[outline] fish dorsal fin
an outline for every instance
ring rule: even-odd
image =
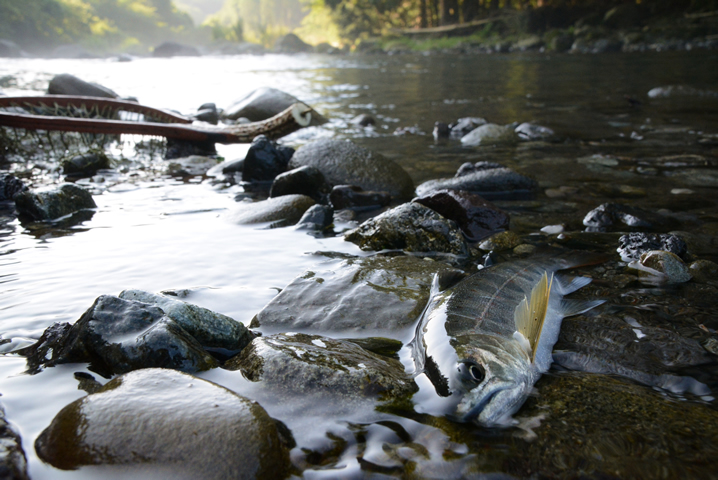
[[[525,297],[516,308],[514,312],[516,329],[529,342],[531,362],[535,360],[536,352],[547,311],[553,278],[553,273],[550,280],[545,272],[541,279],[533,288],[529,298]]]

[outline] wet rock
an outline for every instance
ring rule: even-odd
[[[570,50],[573,44],[574,40],[573,36],[569,34],[559,34],[552,38],[549,44],[549,49],[556,52],[566,52]]]
[[[537,248],[536,246],[529,244],[520,244],[513,249],[513,253],[517,255],[527,256],[532,254],[536,252]]]
[[[518,41],[513,45],[513,49],[521,51],[536,50],[544,46],[544,43],[540,36],[535,35],[531,35]]]
[[[455,122],[449,125],[451,138],[459,139],[463,137],[480,126],[485,125],[488,123],[484,118],[476,117],[463,117],[465,118],[460,118]]]
[[[479,244],[479,249],[486,251],[503,251],[516,248],[522,242],[516,233],[510,231],[506,231],[495,234]]]
[[[386,192],[366,192],[360,187],[352,185],[337,185],[332,188],[330,195],[330,202],[336,210],[351,208],[364,209],[378,208],[389,205],[392,196]]]
[[[403,199],[412,198],[414,191],[413,182],[404,169],[396,163],[380,154],[376,153],[347,140],[325,139],[312,142],[298,149],[289,164],[290,168],[295,168],[306,165],[318,168],[332,185],[342,185],[346,184],[357,185],[365,190],[374,191],[384,191],[396,198]]]
[[[508,214],[478,195],[463,191],[451,190],[440,190],[418,198],[413,201],[428,207],[449,219],[455,221],[469,241],[476,242],[502,230],[508,230],[510,218]]]
[[[600,39],[595,41],[592,45],[591,49],[591,53],[599,53],[618,52],[622,51],[623,43],[620,39],[610,38],[607,39]]]
[[[6,174],[4,175],[0,175],[0,201],[12,200],[19,193],[27,190],[27,188],[21,180],[10,174]]]
[[[395,257],[373,256],[332,262],[318,270],[308,271],[293,280],[256,315],[250,324],[250,328],[260,328],[265,332],[277,332],[296,331],[362,337],[367,335],[400,338],[414,325],[429,299],[430,289],[434,275],[439,274],[445,278],[452,274],[459,276],[462,272],[442,262],[425,260],[412,256],[399,256]]]
[[[93,83],[89,83],[69,74],[57,74],[50,82],[48,88],[48,94],[55,95],[64,95],[85,96],[109,98],[117,98],[118,96],[115,92],[101,85]]]
[[[454,178],[430,180],[418,186],[416,192],[418,196],[424,196],[434,191],[447,189],[452,190],[462,190],[477,194],[489,200],[500,199],[520,199],[529,197],[537,191],[538,183],[534,180],[511,170],[488,162],[480,162],[481,166],[473,170],[461,168]]]
[[[297,223],[297,229],[319,231],[327,230],[333,223],[333,219],[334,211],[332,207],[327,205],[314,205],[307,210]]]
[[[217,125],[219,121],[219,113],[215,104],[213,103],[207,103],[200,106],[197,111],[190,117],[195,120]]]
[[[461,138],[461,142],[463,146],[479,146],[484,145],[511,144],[516,142],[517,138],[512,128],[489,123],[478,127]]]
[[[296,224],[308,209],[315,204],[314,200],[304,195],[285,195],[258,202],[243,202],[233,211],[229,213],[227,218],[232,222],[238,224],[246,224],[271,223],[269,227],[276,227],[287,226]]]
[[[224,174],[232,174],[242,172],[244,167],[244,163],[245,159],[241,158],[242,159],[238,159],[226,161],[220,164],[221,168],[221,172]]]
[[[480,171],[489,170],[497,168],[504,168],[503,165],[493,162],[482,161],[474,163],[467,162],[461,165],[457,171],[454,177],[459,177],[475,173]]]
[[[301,40],[296,34],[290,33],[277,40],[274,48],[277,53],[303,53],[312,52],[315,48]]]
[[[166,58],[180,56],[200,56],[200,52],[195,47],[178,43],[176,42],[168,41],[162,43],[154,48],[152,52],[152,56],[158,58]]]
[[[640,267],[635,261],[630,265],[638,268],[639,280],[645,283],[652,284],[675,284],[687,282],[691,279],[691,275],[685,263],[676,255],[672,253],[660,250],[654,250],[642,254],[640,258]]]
[[[372,250],[376,251],[397,249],[415,252],[440,252],[461,255],[467,253],[467,246],[462,234],[453,221],[449,220],[427,207],[414,202],[408,203],[387,211],[365,222],[358,227],[346,233],[344,239],[356,244],[363,250]]]
[[[140,290],[126,290],[120,293],[119,298],[153,305],[159,308],[171,319],[199,342],[202,347],[207,350],[219,349],[235,353],[243,348],[254,338],[254,334],[247,329],[244,324],[229,317],[202,307],[192,304],[164,295],[160,295]]]
[[[691,97],[695,97],[699,98],[704,97],[718,97],[718,91],[703,90],[687,85],[669,85],[667,86],[662,86],[651,89],[648,93],[649,98],[655,99],[660,98]]]
[[[30,480],[27,471],[27,462],[20,436],[5,418],[5,410],[0,406],[0,478],[7,480]]]
[[[277,175],[271,187],[269,197],[275,197],[292,194],[300,194],[308,196],[320,203],[325,203],[331,188],[321,171],[313,167],[307,166],[303,166]]]
[[[253,140],[244,161],[242,177],[244,181],[251,182],[255,182],[272,181],[278,175],[286,171],[288,163],[294,151],[290,148],[283,148],[279,147],[265,136],[261,134]]]
[[[352,124],[364,127],[369,127],[367,126],[375,125],[376,123],[375,119],[371,116],[367,114],[360,114],[353,118],[350,122]]]
[[[605,203],[585,214],[583,221],[587,231],[599,232],[603,232],[611,230],[619,230],[627,227],[640,230],[668,230],[676,226],[676,221],[668,217],[642,209],[642,208],[613,203]]]
[[[617,250],[623,261],[630,262],[630,261],[639,260],[642,254],[654,250],[661,250],[669,252],[682,257],[686,254],[687,248],[686,244],[679,236],[670,234],[629,233],[620,237]]]
[[[450,128],[448,124],[440,122],[435,122],[433,131],[432,132],[435,141],[442,139],[446,139],[450,137]]]
[[[202,176],[207,174],[207,172],[218,164],[217,159],[199,155],[189,155],[191,156],[176,158],[168,161],[165,167],[165,173],[175,177],[183,177]]]
[[[409,376],[404,373],[404,368],[398,360],[381,356],[367,351],[352,342],[325,337],[300,333],[289,333],[256,338],[242,353],[227,362],[224,368],[242,371],[243,376],[253,382],[261,382],[267,387],[291,396],[321,393],[344,398],[351,403],[362,397],[377,398],[401,397],[416,392],[416,386]]]
[[[550,128],[529,123],[523,123],[515,128],[515,132],[521,140],[531,141],[546,140],[554,136],[554,131]]]
[[[19,58],[28,56],[15,42],[8,40],[4,39],[0,39],[0,57],[5,58]]]
[[[397,136],[412,135],[416,135],[421,136],[426,134],[417,124],[412,126],[407,126],[399,127],[394,130],[393,135]]]
[[[300,102],[297,98],[282,91],[273,88],[263,87],[253,91],[241,99],[236,100],[225,109],[222,114],[223,118],[235,120],[242,117],[249,119],[251,121],[260,121],[271,117],[285,110],[295,103]]]
[[[689,168],[672,172],[671,178],[687,185],[705,187],[718,187],[718,171],[709,169],[697,169]]]
[[[93,152],[80,155],[78,155],[62,161],[61,164],[64,174],[73,177],[90,177],[97,173],[98,170],[110,168],[110,162],[108,157],[102,152]]]
[[[59,469],[70,470],[89,465],[105,467],[93,471],[98,477],[106,467],[109,474],[115,470],[108,466],[117,465],[144,478],[259,479],[268,478],[283,478],[288,475],[289,463],[287,448],[278,431],[277,424],[261,406],[218,385],[183,373],[161,369],[147,369],[123,375],[110,381],[98,392],[79,399],[63,408],[35,441],[35,450],[42,460]]]
[[[217,361],[204,351],[199,343],[160,309],[144,303],[121,299],[117,297],[105,295],[99,297],[72,327],[55,326],[35,345],[23,351],[28,357],[28,365],[32,371],[34,365],[52,366],[65,363],[90,362],[90,369],[106,377],[143,368],[161,367],[191,372],[206,370],[218,366]],[[45,358],[37,358],[43,351],[47,352]]]
[[[714,262],[706,260],[698,260],[693,262],[689,266],[688,273],[692,276],[693,280],[698,283],[707,283],[718,282],[718,265]]]
[[[86,209],[93,209],[97,207],[90,192],[79,186],[70,183],[66,183],[59,186],[41,190],[29,190],[18,193],[14,198],[19,214],[33,220],[39,221],[56,219]]]

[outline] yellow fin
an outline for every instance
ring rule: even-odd
[[[530,299],[525,297],[516,308],[514,314],[517,331],[521,333],[524,338],[528,340],[530,347],[530,356],[532,363],[535,359],[537,348],[546,315],[553,279],[552,273],[550,281],[546,272],[545,272],[541,279],[532,290]]]

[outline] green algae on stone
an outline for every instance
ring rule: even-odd
[[[277,425],[261,406],[218,385],[183,373],[164,369],[144,369],[115,378],[97,392],[77,400],[64,407],[35,441],[35,449],[41,459],[59,469],[68,470],[91,465],[107,468],[108,473],[116,472],[118,467],[131,471],[138,477],[148,478],[157,474],[182,478],[223,479],[281,479],[289,475],[289,458],[286,443],[278,431]]]

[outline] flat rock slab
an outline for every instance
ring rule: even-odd
[[[347,140],[325,139],[312,142],[298,149],[289,163],[289,168],[297,168],[303,166],[311,166],[320,170],[331,185],[356,185],[367,191],[377,191],[388,192],[393,198],[408,199],[414,196],[414,184],[408,174],[401,166],[382,155],[355,144]]]
[[[275,423],[261,406],[218,385],[186,374],[164,369],[145,369],[115,378],[97,392],[71,403],[62,409],[35,442],[35,448],[40,459],[60,469],[69,470],[90,465],[133,467],[134,478],[153,478],[155,474],[168,479],[173,473],[176,478],[229,479],[250,479],[283,478],[288,474],[289,458]]]
[[[316,271],[308,271],[291,282],[254,317],[250,326],[267,332],[296,331],[330,334],[341,334],[348,337],[381,336],[395,338],[404,338],[414,325],[428,301],[433,277],[437,274],[447,275],[452,274],[459,276],[462,272],[441,262],[423,260],[412,256],[388,257],[377,256],[365,258],[357,258],[331,263]]]

